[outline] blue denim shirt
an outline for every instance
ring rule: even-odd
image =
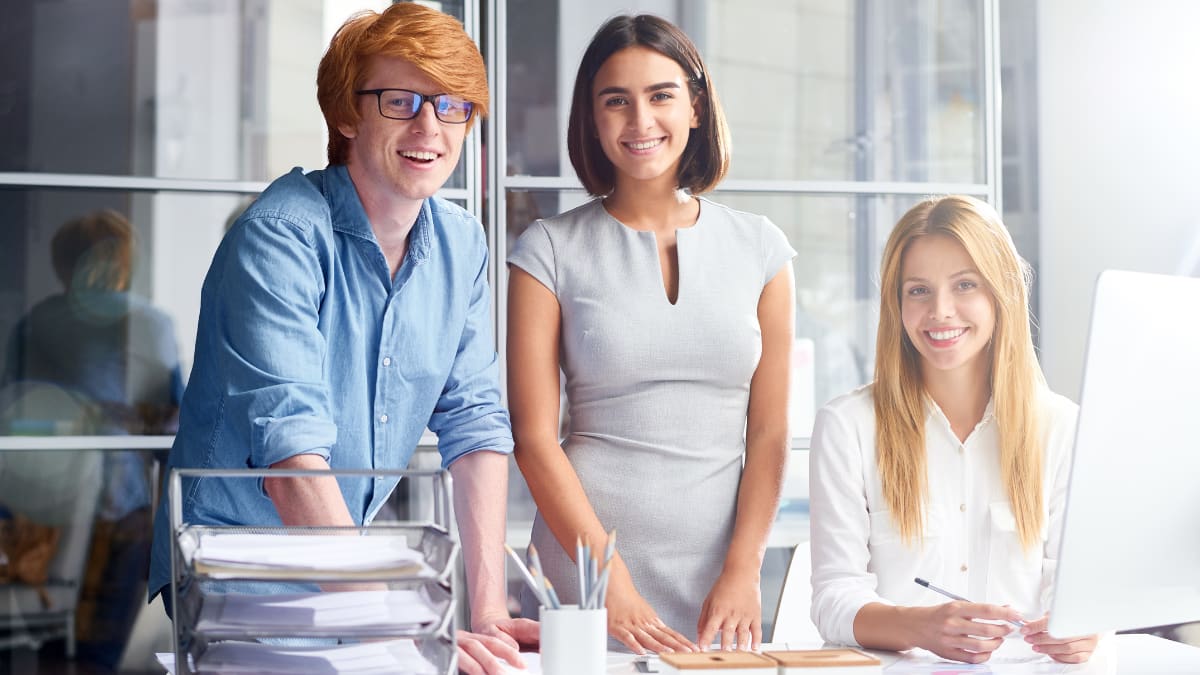
[[[345,166],[304,174],[298,168],[276,180],[237,220],[217,250],[204,283],[193,371],[183,399],[178,432],[164,478],[172,468],[264,468],[297,454],[312,453],[326,458],[333,469],[403,468],[407,465],[426,426],[436,434],[443,467],[476,450],[511,452],[513,444],[508,416],[500,401],[487,272],[488,251],[482,227],[468,212],[439,198],[426,199],[410,235],[407,255],[393,279]],[[281,521],[257,480],[208,478],[183,481],[183,517],[187,523],[275,525]],[[338,479],[353,519],[368,523],[395,485],[393,481],[351,477]],[[165,493],[156,515],[149,584],[151,597],[170,582],[170,535]]]

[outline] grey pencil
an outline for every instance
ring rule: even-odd
[[[531,542],[527,548],[527,553],[529,558],[531,571],[535,573],[536,576],[540,577],[544,577],[540,563],[540,560],[535,546]]]
[[[548,600],[543,589],[539,585],[529,569],[524,565],[514,550],[509,546],[505,544],[505,549],[515,562],[519,571],[525,582],[541,605],[545,606]]]
[[[561,609],[561,604],[550,580],[542,576],[543,583],[544,582],[551,608],[556,609]]]
[[[586,566],[585,558],[586,554],[584,545],[581,538],[577,535],[576,546],[576,560],[578,584],[579,601],[582,605],[585,595],[587,591]]]
[[[616,539],[616,528],[613,528],[609,534],[604,555],[604,566],[607,567],[615,551]]]
[[[591,591],[588,596],[586,608],[593,609],[599,609],[604,607],[604,596],[609,576],[609,568],[606,566],[600,574]]]

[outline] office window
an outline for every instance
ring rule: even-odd
[[[315,69],[334,31],[353,11],[386,8],[389,0],[312,0],[300,3],[269,0],[215,0],[211,2],[142,2],[123,5],[76,0],[49,3],[23,0],[8,8],[0,54],[4,77],[0,100],[0,189],[0,210],[9,226],[0,235],[5,250],[22,253],[0,275],[0,334],[6,342],[17,321],[43,299],[62,290],[50,264],[49,245],[55,230],[68,221],[108,207],[128,221],[137,235],[137,257],[127,290],[165,312],[175,326],[185,381],[190,369],[199,304],[199,282],[226,227],[267,182],[297,166],[312,169],[325,166],[326,128],[316,101]],[[442,195],[470,209],[478,209],[478,126]],[[445,2],[439,8],[472,22],[465,2]]]
[[[90,0],[16,1],[7,6],[0,62],[6,76],[0,111],[0,171],[9,171],[248,181],[268,181],[296,166],[319,168],[325,164],[326,128],[316,101],[316,67],[334,31],[354,10],[386,8],[389,0],[216,0],[209,2],[136,2],[123,5]],[[460,166],[447,187],[465,188],[465,167]],[[441,9],[463,18],[463,2],[446,2]]]
[[[733,180],[833,180],[922,181],[973,184],[984,183],[983,68],[981,4],[974,2],[922,2],[829,1],[816,3],[728,0],[698,2],[572,3],[549,0],[510,0],[505,83],[507,145],[506,170],[509,176],[572,176],[563,144],[570,93],[579,59],[594,30],[607,18],[622,11],[657,13],[676,22],[696,41],[704,56],[734,132]]]
[[[180,393],[191,371],[202,278],[227,226],[270,180],[298,165],[311,170],[325,166],[326,129],[316,101],[315,69],[335,29],[355,10],[387,7],[389,0],[207,0],[203,2],[120,2],[19,0],[6,4],[0,43],[0,246],[7,254],[0,276],[0,477],[24,481],[23,492],[0,493],[0,503],[12,512],[63,519],[71,567],[55,562],[64,578],[51,591],[56,610],[73,609],[80,655],[115,668],[137,611],[145,608],[145,566],[157,466],[172,442]],[[37,599],[15,602],[6,613],[0,643],[33,644],[66,636],[66,622],[43,626]],[[479,125],[441,195],[470,210],[480,210]],[[474,2],[431,3],[463,20],[471,33],[477,28]],[[79,498],[42,508],[28,496],[47,490]]]

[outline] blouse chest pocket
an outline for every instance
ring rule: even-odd
[[[872,548],[904,547],[905,545],[898,528],[889,509],[870,513],[869,518],[870,531],[869,542]],[[922,539],[940,539],[943,533],[944,525],[944,517],[942,509],[936,505],[926,509],[924,516],[924,522],[922,532]],[[918,541],[914,540],[909,546],[918,546]]]
[[[946,535],[942,510],[935,506],[924,513],[923,529],[920,538],[915,538],[907,542],[901,537],[899,529],[893,521],[891,511],[885,510],[869,514],[869,553],[868,570],[877,576],[878,587],[883,595],[894,602],[906,603],[913,594],[914,585],[912,579],[917,576],[929,576],[931,570],[942,569],[944,560],[944,546],[942,540]]]
[[[1040,568],[1042,557],[1042,546],[1045,530],[1044,524],[1034,545],[1027,550],[1022,546],[1014,513],[1009,503],[1006,501],[989,503],[989,541],[990,547],[989,562],[993,565],[1029,567]]]

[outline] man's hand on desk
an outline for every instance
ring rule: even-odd
[[[523,618],[511,618],[506,614],[493,618],[477,618],[472,621],[472,627],[475,633],[496,638],[517,649],[524,648],[536,648],[539,642],[540,628],[538,622]]]
[[[527,619],[513,619],[506,616],[493,621],[476,621],[474,627],[477,632],[457,631],[457,638],[459,653],[459,670],[468,675],[501,675],[505,672],[501,660],[506,661],[511,665],[523,668],[524,662],[519,653],[519,646],[537,644],[539,629],[537,622]]]
[[[1099,635],[1092,635],[1079,637],[1059,639],[1052,636],[1046,631],[1048,620],[1048,614],[1035,621],[1030,621],[1020,630],[1026,642],[1033,646],[1034,651],[1048,655],[1055,661],[1063,663],[1083,663],[1088,661],[1098,645]]]

